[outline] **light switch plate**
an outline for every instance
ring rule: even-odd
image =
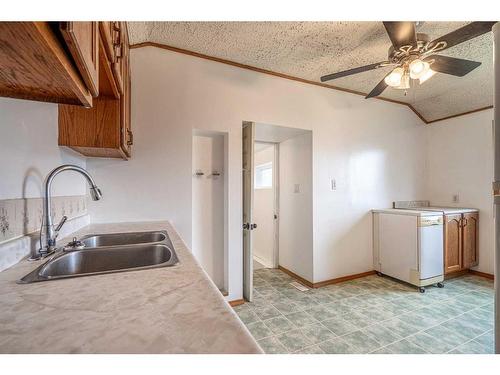
[[[337,189],[336,179],[335,181],[335,179],[331,179],[331,190],[334,191]]]

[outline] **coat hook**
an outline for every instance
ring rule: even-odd
[[[213,171],[211,175],[210,175],[207,177],[212,177],[216,178],[221,175],[221,173],[217,171]]]

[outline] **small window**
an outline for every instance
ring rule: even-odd
[[[272,161],[267,163],[256,166],[255,171],[255,178],[254,185],[255,189],[271,189],[273,181],[273,174]]]

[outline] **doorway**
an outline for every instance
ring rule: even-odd
[[[278,220],[279,217],[278,212],[279,195],[278,180],[279,174],[278,149],[279,145],[275,143],[254,141],[254,156],[255,160],[254,177],[254,221],[259,224],[254,233],[253,250],[253,262],[254,270],[265,268],[277,268],[279,259],[278,234],[279,227]]]
[[[312,280],[312,240],[312,132],[309,130],[249,122],[244,122],[242,136],[243,194],[243,297],[248,301],[253,301],[254,283],[254,272],[269,270],[280,268],[307,280]]]

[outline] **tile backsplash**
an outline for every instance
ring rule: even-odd
[[[39,231],[42,223],[43,210],[42,206],[43,198],[20,198],[14,199],[0,200],[0,243],[14,239],[33,232]],[[87,199],[85,195],[77,196],[60,196],[52,197],[52,216],[56,225],[65,214],[69,219],[85,215],[87,211]]]

